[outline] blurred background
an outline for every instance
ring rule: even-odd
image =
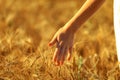
[[[63,66],[59,67],[55,66],[52,62],[52,56],[54,52],[54,47],[50,48],[49,46],[48,48],[48,43],[54,34],[59,28],[64,26],[80,8],[82,5],[86,0],[0,0],[0,80],[118,80],[120,79],[120,75],[118,67],[116,51],[114,34],[113,21],[113,0],[106,0],[106,1],[100,9],[78,30],[75,36],[75,41],[73,51],[73,56],[70,62],[66,61]]]

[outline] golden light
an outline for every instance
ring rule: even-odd
[[[116,46],[118,59],[119,63],[120,61],[120,1],[119,0],[115,0],[114,3],[114,28],[115,32]]]

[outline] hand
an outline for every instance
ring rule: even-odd
[[[74,34],[72,32],[65,30],[67,29],[60,28],[56,33],[52,39],[49,43],[49,46],[52,46],[56,44],[56,47],[53,58],[54,63],[59,66],[60,65],[62,65],[64,63],[66,56],[68,60],[70,60],[72,51],[73,44]]]

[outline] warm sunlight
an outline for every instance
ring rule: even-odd
[[[118,59],[120,62],[120,0],[116,0],[116,2],[114,2],[114,25],[115,33],[116,43],[117,53]]]
[[[0,0],[0,80],[120,80],[120,71],[118,62],[118,58],[120,62],[120,14],[118,14],[120,10],[117,5],[119,6],[120,0],[116,0],[115,9],[114,7],[115,13],[115,28],[113,23],[113,0],[4,0]],[[84,4],[83,8],[80,7]],[[84,3],[86,1],[85,5]],[[115,39],[116,36],[116,41]]]

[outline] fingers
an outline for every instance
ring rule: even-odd
[[[57,64],[58,66],[62,64],[63,63],[62,58],[64,57],[62,57],[64,53],[65,49],[65,45],[64,47],[62,40],[60,43],[57,43],[56,49],[54,53],[53,60],[56,66]]]
[[[69,47],[69,52],[68,53],[67,60],[70,60],[72,55],[73,43],[73,41],[69,42],[71,43]]]
[[[54,62],[55,60],[55,64],[59,66],[60,64],[61,66],[60,60],[61,62],[61,56],[63,52],[64,54],[64,47],[62,42],[61,42],[59,43],[58,43],[56,47],[58,48],[58,52],[56,56]],[[56,54],[56,53],[55,52],[55,54]]]
[[[60,60],[61,62],[61,57],[64,52],[64,47],[61,47],[60,52],[57,57],[57,61],[56,62],[60,65],[61,64]]]
[[[61,45],[57,45],[57,47],[54,53],[53,60],[55,64],[55,65],[59,66],[63,64],[65,60],[67,54],[67,59],[70,60],[71,59],[72,51],[72,47],[69,48],[64,45],[63,46]]]
[[[64,48],[62,52],[60,58],[60,62],[59,60],[61,66],[64,62],[67,54],[68,49],[65,47]]]
[[[53,56],[53,61],[56,62],[57,56],[58,55],[60,51],[59,48],[56,48]]]
[[[60,50],[60,52],[57,56],[56,61],[57,65],[62,65],[64,62],[67,55],[67,59],[70,60],[71,59],[72,51],[72,47],[70,48],[63,46]]]
[[[71,59],[72,51],[72,47],[70,47],[69,50],[67,58],[67,60],[70,60]]]
[[[55,62],[55,65],[59,65],[59,61],[58,63],[61,51],[61,47],[58,42],[56,45],[55,53],[54,51],[53,61]]]

